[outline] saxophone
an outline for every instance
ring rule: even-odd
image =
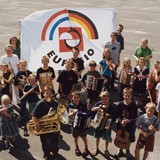
[[[54,109],[54,111],[50,110],[48,114],[44,116],[39,120],[40,126],[40,130],[38,133],[35,129],[35,126],[33,120],[30,120],[27,124],[27,128],[30,133],[36,135],[44,134],[49,133],[58,133],[60,130],[60,122],[64,123],[65,125],[67,122],[68,117],[66,117],[66,107],[63,105],[59,105],[56,112]]]

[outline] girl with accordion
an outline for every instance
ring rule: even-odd
[[[88,93],[88,98],[90,99],[90,103],[93,104],[98,98],[99,94],[101,90],[102,89],[98,87],[98,79],[99,79],[101,75],[100,74],[96,69],[97,64],[96,63],[95,61],[90,61],[89,63],[89,67],[88,71],[84,74],[82,80],[83,84],[85,87]]]
[[[120,69],[119,76],[119,84],[120,92],[119,90],[120,101],[123,100],[123,89],[126,87],[131,87],[133,83],[133,74],[132,70],[131,61],[128,57],[125,57],[123,61],[122,66]]]

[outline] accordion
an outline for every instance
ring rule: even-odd
[[[97,78],[91,75],[87,75],[86,86],[86,88],[94,91],[99,91],[99,93],[102,89],[104,83],[104,79],[102,78]]]
[[[108,116],[110,115],[107,113],[103,113],[105,112],[101,109],[100,108],[97,112],[97,114],[96,114],[94,119],[93,122],[95,123],[97,127],[100,127],[100,129],[103,129],[101,130],[106,129],[108,130],[110,127],[112,122],[112,118]]]

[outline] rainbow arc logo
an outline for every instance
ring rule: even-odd
[[[81,27],[85,30],[87,37],[89,40],[94,39],[98,39],[98,33],[95,25],[90,18],[89,18],[85,15],[79,12],[73,10],[69,10],[65,9],[65,10],[60,11],[51,16],[47,21],[44,26],[42,32],[41,36],[41,40],[44,41],[50,39],[48,40],[53,40],[54,34],[58,26],[62,23],[66,21],[72,21],[79,24],[80,27],[61,27],[60,31],[66,32],[70,34],[74,38],[78,37],[80,38],[80,42],[78,43],[76,47],[78,47],[81,51],[83,47],[83,44]],[[67,41],[65,39],[64,42],[65,43],[61,42],[62,45],[64,43],[69,50],[71,46],[67,45]],[[52,27],[48,27],[51,25],[52,22]],[[63,52],[66,49],[62,49]],[[48,32],[48,31],[50,28],[50,31]],[[49,33],[50,34],[47,34],[47,32]],[[62,18],[59,18],[60,17]]]

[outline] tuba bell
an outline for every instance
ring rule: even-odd
[[[38,133],[35,129],[35,125],[33,121],[34,120],[30,120],[27,124],[27,128],[30,133],[36,135],[44,134],[46,133],[59,132],[60,128],[60,125],[57,114],[56,112],[51,113],[51,112],[41,118],[39,121],[41,122],[39,122],[40,124],[40,130]]]

